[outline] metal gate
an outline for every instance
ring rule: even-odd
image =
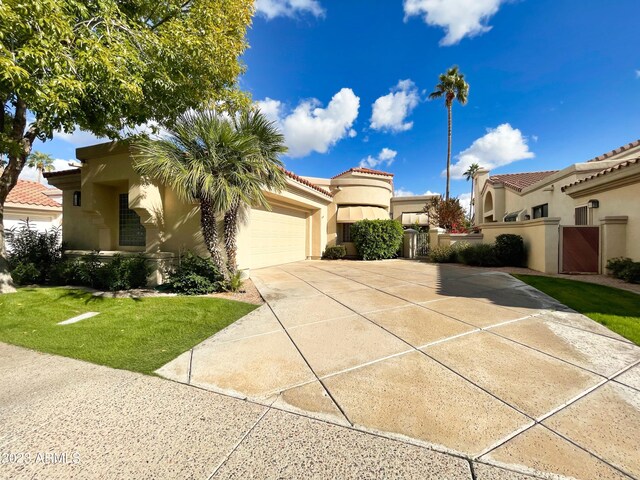
[[[416,256],[428,256],[428,233],[424,232],[421,232],[416,235]]]
[[[561,273],[599,273],[599,253],[600,231],[599,227],[587,226],[562,226],[560,233],[561,249],[560,254],[561,267],[560,269]]]

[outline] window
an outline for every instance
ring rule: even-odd
[[[542,204],[544,205],[540,205],[533,207],[532,211],[533,213],[533,218],[535,219],[540,218],[544,218],[548,217],[548,204]]]
[[[352,224],[350,223],[343,223],[342,226],[342,242],[352,242],[351,235],[351,230]]]
[[[73,194],[73,206],[81,206],[81,192],[79,191],[74,191]]]
[[[583,206],[575,208],[575,225],[589,225],[588,216],[588,207],[586,206]]]
[[[128,207],[128,194],[119,194],[119,246],[146,246],[146,232],[144,226],[140,223],[140,219],[139,215]]]

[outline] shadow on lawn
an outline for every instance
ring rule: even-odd
[[[105,292],[90,290],[84,290],[76,288],[70,288],[69,290],[58,297],[58,300],[65,299],[83,300],[85,304],[99,303],[109,299],[128,299],[137,302],[142,302],[142,298],[133,295],[121,296],[116,295],[114,292]]]

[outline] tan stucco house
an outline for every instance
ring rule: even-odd
[[[170,189],[143,179],[132,169],[131,147],[125,142],[101,144],[77,149],[77,157],[82,163],[82,168],[46,174],[48,181],[63,191],[63,235],[71,255],[78,255],[98,249],[105,258],[120,252],[142,252],[158,265],[155,281],[160,283],[164,266],[188,249],[204,255],[205,251],[200,232],[198,205],[182,203]],[[248,208],[238,234],[238,263],[240,269],[247,270],[312,258],[319,258],[327,245],[344,244],[351,255],[356,253],[350,238],[350,225],[359,220],[396,218],[410,222],[406,215],[408,200],[404,198],[393,198],[393,174],[365,168],[352,168],[331,178],[302,177],[287,171],[287,188],[280,192],[265,191],[272,208],[268,210],[257,208]],[[419,212],[429,197],[412,198],[411,212]]]
[[[579,256],[588,250],[579,243],[583,241],[592,245],[599,272],[604,272],[607,260],[619,256],[628,256],[640,262],[640,247],[637,241],[640,235],[640,139],[587,161],[572,164],[562,170],[492,175],[486,170],[480,169],[474,177],[475,199],[475,212],[474,223],[483,229],[484,241],[493,241],[499,233],[516,233],[524,236],[530,252],[529,267],[546,272],[563,271],[563,254],[576,256],[574,264],[580,264]],[[563,242],[563,233],[566,226],[567,238],[576,245],[575,249],[570,248],[569,241]],[[570,232],[569,227],[597,227],[600,231],[573,228]]]

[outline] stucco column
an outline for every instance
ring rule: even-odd
[[[413,229],[406,229],[404,233],[403,244],[403,257],[406,258],[413,259],[416,257],[417,243],[417,231]]]
[[[612,258],[627,256],[627,232],[628,216],[607,216],[600,219],[601,228],[600,235],[601,240],[600,249],[600,272],[605,274],[607,261]]]
[[[314,211],[311,216],[311,259],[320,259],[327,243],[327,230],[326,226],[327,222],[327,207],[323,207]]]

